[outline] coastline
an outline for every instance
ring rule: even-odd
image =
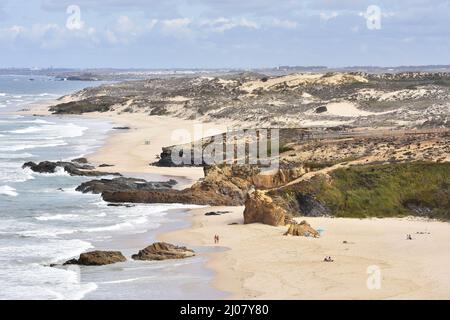
[[[226,124],[212,123],[204,123],[194,120],[187,120],[166,116],[150,116],[144,113],[139,113],[93,112],[81,115],[69,115],[73,117],[88,118],[107,120],[116,124],[116,129],[109,134],[104,144],[93,153],[85,155],[89,161],[97,166],[106,163],[114,166],[114,171],[130,176],[134,176],[142,178],[160,176],[177,179],[180,183],[175,187],[180,189],[188,187],[203,177],[203,167],[162,167],[150,166],[150,162],[156,162],[163,147],[190,142],[208,136],[209,130],[224,132],[228,129]],[[62,98],[28,105],[28,110],[16,112],[16,114],[24,115],[61,116],[51,114],[47,109],[56,103],[71,102],[70,97]],[[106,172],[112,169],[107,167],[96,170]]]
[[[89,161],[97,166],[104,163],[114,165],[114,171],[122,173],[126,176],[147,179],[152,181],[161,180],[176,179],[178,183],[175,188],[182,189],[190,186],[203,177],[203,168],[196,167],[188,168],[183,167],[177,168],[153,167],[149,165],[151,157],[147,154],[159,154],[162,147],[179,143],[181,141],[172,141],[170,133],[174,130],[181,129],[194,134],[194,127],[198,122],[168,117],[152,116],[145,117],[141,114],[131,114],[121,115],[111,112],[105,113],[95,113],[80,115],[68,115],[74,118],[86,118],[111,121],[117,127],[125,126],[131,128],[127,130],[120,129],[109,132],[103,144],[92,153],[84,155]],[[126,256],[130,256],[150,244],[161,239],[165,233],[184,230],[190,227],[190,220],[185,216],[189,209],[168,209],[167,214],[168,221],[155,230],[150,230],[144,233],[114,236],[113,238],[103,242],[92,242],[93,247],[97,250],[109,250],[113,249],[122,251]],[[197,257],[179,262],[188,266],[191,274],[197,275],[197,280],[200,284],[206,278],[212,278],[213,269],[206,267],[208,253],[216,248],[193,247],[198,253]],[[64,118],[67,115],[54,115],[47,109],[56,103],[68,102],[72,99],[65,97],[32,103],[13,113],[20,115]],[[208,297],[224,298],[225,293],[214,286],[207,285],[210,289],[206,289],[197,283],[194,288],[183,288],[184,295],[196,299],[204,299]],[[137,278],[99,283],[96,290],[90,291],[85,294],[83,299],[96,299],[109,294],[100,286],[121,283],[134,282]],[[83,282],[90,282],[90,278],[98,272],[82,269]],[[202,124],[203,133],[212,128],[226,131],[226,127],[213,124]],[[128,261],[121,267],[125,270],[133,267],[132,262]],[[173,261],[167,261],[166,265],[180,276],[180,272],[170,266]],[[173,241],[178,245],[186,244],[182,238]],[[113,266],[103,266],[104,271],[115,270]],[[98,171],[112,171],[109,167],[104,168],[98,167]],[[144,142],[151,139],[152,143],[148,146]],[[162,131],[168,133],[162,135]],[[153,269],[149,266],[149,270]]]
[[[200,256],[206,257],[205,266],[215,272],[211,284],[214,288],[230,294],[225,298],[238,299],[440,299],[450,297],[450,275],[446,271],[450,258],[439,253],[450,251],[450,224],[414,218],[356,219],[332,218],[306,218],[314,228],[321,228],[325,230],[323,237],[318,239],[284,236],[287,227],[274,227],[258,224],[242,225],[242,207],[208,207],[188,211],[190,226],[181,229],[157,232],[157,239],[202,248],[217,247],[216,252],[200,252]],[[119,114],[107,112],[79,116],[108,119],[119,125],[130,126],[130,130],[118,130],[110,135],[103,147],[86,157],[96,164],[106,163],[116,165],[115,169],[120,172],[145,178],[148,175],[170,176],[185,179],[179,188],[188,186],[203,176],[202,168],[162,168],[149,166],[153,155],[161,151],[161,147],[181,143],[170,139],[170,133],[180,127],[191,131],[196,122],[168,117],[152,116],[141,114]],[[367,288],[368,270],[372,266],[379,267],[382,277],[381,288],[372,290]],[[205,211],[225,210],[231,212],[220,216],[204,216]],[[221,236],[221,244],[214,245],[212,239],[215,233]],[[332,256],[336,262],[328,264],[322,261],[325,256]],[[405,241],[405,234],[413,234],[414,241]],[[144,143],[150,139],[150,146]],[[228,225],[235,222],[239,225]]]

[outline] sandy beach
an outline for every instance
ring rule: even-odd
[[[324,230],[321,238],[312,238],[283,236],[288,227],[275,227],[259,224],[243,225],[243,207],[211,207],[189,211],[190,228],[160,234],[159,240],[196,247],[213,245],[213,235],[220,235],[220,244],[216,245],[222,249],[217,252],[199,254],[207,257],[206,266],[216,273],[212,285],[218,289],[228,293],[227,298],[238,299],[448,299],[450,295],[450,275],[448,271],[450,246],[450,223],[412,218],[366,219],[320,218],[306,218],[313,228]],[[152,167],[148,164],[155,160],[162,147],[189,141],[172,141],[172,131],[182,128],[192,132],[196,122],[160,116],[149,116],[142,114],[120,114],[109,112],[105,113],[91,113],[87,117],[96,117],[110,120],[119,126],[129,126],[130,130],[116,130],[108,139],[105,145],[87,158],[95,164],[107,163],[114,165],[115,170],[124,174],[145,177],[150,174],[177,177],[186,182],[178,187],[184,187],[203,177],[203,170],[199,168],[170,168]],[[367,283],[371,267],[380,272],[380,288],[369,289]],[[220,216],[205,216],[205,211],[230,211]],[[204,128],[226,129],[226,125],[204,124]],[[45,106],[41,106],[39,110],[33,109],[29,113],[45,113]],[[324,256],[331,256],[335,261],[330,263],[323,262]],[[406,240],[406,234],[411,234],[414,240]]]
[[[141,113],[93,112],[81,116],[71,115],[71,117],[83,117],[96,118],[111,121],[116,129],[112,131],[105,144],[94,153],[87,155],[88,160],[95,165],[107,164],[113,165],[114,171],[129,176],[138,176],[142,178],[151,178],[157,176],[173,177],[180,181],[176,188],[185,188],[204,176],[202,167],[173,167],[173,168],[150,166],[151,162],[156,162],[163,147],[191,142],[213,134],[227,131],[227,123],[202,123],[195,120],[185,120],[167,116],[151,116]],[[72,101],[70,97],[65,97],[61,100],[51,100],[30,105],[24,110],[17,114],[52,116],[48,109],[54,104]],[[111,171],[111,167],[98,168],[99,171]]]
[[[114,170],[126,175],[161,175],[175,177],[186,183],[178,184],[177,188],[184,188],[203,177],[203,169],[198,167],[165,168],[150,166],[150,163],[157,161],[157,157],[161,152],[163,147],[190,142],[190,137],[202,138],[208,135],[209,130],[216,130],[223,132],[227,130],[226,126],[222,124],[209,123],[203,124],[193,120],[186,120],[163,116],[150,116],[141,113],[127,114],[118,114],[114,112],[106,113],[92,113],[87,116],[105,119],[112,121],[119,126],[130,127],[126,130],[115,130],[108,139],[105,145],[92,154],[87,156],[90,162],[98,165],[104,163],[114,165]],[[112,168],[103,168],[106,172]],[[178,133],[183,135],[180,140]]]
[[[175,231],[161,237],[165,241],[181,242],[191,245],[212,246],[214,233],[220,235],[220,245],[225,251],[208,254],[209,260],[207,266],[213,269],[216,273],[213,285],[219,289],[229,292],[232,299],[448,299],[450,295],[450,275],[448,268],[450,257],[444,253],[450,251],[450,224],[441,222],[421,220],[412,218],[368,219],[322,218],[306,218],[312,227],[324,230],[321,238],[283,236],[288,227],[273,227],[261,224],[243,225],[243,207],[218,207],[192,210],[190,214],[192,218],[192,227],[188,230]],[[380,288],[369,290],[367,284],[370,275],[367,270],[372,266],[379,267],[381,277]],[[220,216],[205,216],[204,213],[211,210],[231,211]],[[331,263],[323,262],[324,256],[330,256],[335,260]],[[406,240],[406,234],[411,234],[414,240]]]

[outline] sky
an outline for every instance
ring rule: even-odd
[[[133,68],[252,68],[273,67],[282,65],[343,67],[348,66],[385,66],[450,64],[450,0],[315,0],[305,1],[283,0],[30,0],[0,0],[0,67],[10,67]]]

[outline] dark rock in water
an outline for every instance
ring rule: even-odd
[[[127,126],[122,126],[124,127],[113,127],[114,130],[127,130],[131,129],[131,128]]]
[[[158,242],[151,245],[144,249],[139,251],[139,253],[132,256],[132,259],[137,260],[157,260],[178,259],[182,259],[190,257],[195,256],[194,251],[185,247],[181,247],[171,244],[162,242]]]
[[[129,204],[123,204],[115,203],[111,203],[106,206],[111,207],[124,207],[128,208],[135,207],[135,205]]]
[[[117,251],[94,251],[92,252],[82,253],[78,259],[72,259],[64,263],[63,265],[75,265],[94,266],[98,266],[111,264],[126,261],[126,259],[121,252]]]
[[[104,167],[114,167],[114,165],[106,164],[102,164],[98,166],[101,168]]]
[[[213,212],[209,212],[205,213],[205,216],[215,216],[222,215],[228,213],[230,213],[230,211],[211,211]]]
[[[88,160],[86,158],[82,157],[83,158],[79,158],[71,160],[71,162],[74,162],[82,164],[87,164],[88,162]]]
[[[323,113],[328,111],[326,106],[322,106],[320,107],[319,107],[315,109],[315,113]]]
[[[99,194],[104,192],[127,191],[139,190],[144,191],[150,191],[158,189],[171,189],[178,182],[172,179],[168,181],[162,182],[148,182],[142,179],[119,177],[121,178],[109,179],[94,180],[87,182],[83,183],[75,189],[77,191],[85,193],[92,192],[90,193]]]
[[[78,261],[78,259],[74,259],[76,258],[72,259],[71,259],[65,262],[63,265],[75,265],[79,264]]]
[[[66,172],[73,176],[104,176],[108,175],[121,176],[121,174],[117,173],[113,173],[94,171],[93,170],[95,167],[89,165],[81,164],[74,162],[64,162],[60,161],[56,162],[44,161],[37,164],[33,162],[28,162],[23,165],[22,168],[29,168],[33,171],[39,173],[55,173],[57,168],[60,167]]]

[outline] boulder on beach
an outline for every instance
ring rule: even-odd
[[[126,261],[125,256],[121,252],[117,251],[96,251],[91,251],[93,252],[82,253],[78,259],[72,259],[64,263],[63,265],[75,265],[94,266],[98,266],[111,264]]]
[[[258,190],[248,193],[246,203],[245,201],[244,220],[244,224],[257,223],[261,223],[273,226],[285,225],[286,220],[289,216],[285,210],[274,203],[272,199],[263,192]]]
[[[283,235],[286,235],[301,236],[318,238],[320,236],[319,232],[312,228],[306,221],[303,221],[299,223],[300,224],[294,223],[290,224],[288,231]]]
[[[157,260],[178,259],[182,259],[195,256],[194,251],[185,247],[181,247],[171,244],[163,242],[158,242],[149,246],[144,249],[139,251],[138,254],[133,255],[131,259],[138,260]]]
[[[228,213],[230,213],[230,211],[210,211],[212,212],[208,212],[203,215],[208,216],[217,216],[222,215]]]

